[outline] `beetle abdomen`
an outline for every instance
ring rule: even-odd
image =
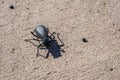
[[[48,37],[48,31],[45,26],[41,25],[40,25],[36,27],[35,30],[36,34],[42,39]]]

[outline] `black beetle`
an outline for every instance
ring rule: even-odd
[[[61,47],[64,46],[64,44],[59,37],[60,34],[58,34],[55,32],[53,32],[49,37],[48,33],[50,33],[48,29],[48,27],[47,29],[44,25],[40,25],[36,27],[33,32],[30,33],[35,36],[37,39],[26,39],[25,41],[32,43],[34,46],[37,46],[37,54],[36,57],[38,57],[38,55],[39,55],[43,57],[45,57],[41,55],[38,53],[39,51],[39,49],[48,49],[48,52],[46,57],[44,58],[48,58],[50,52],[52,54],[54,58],[61,56],[60,51],[65,52],[62,48],[61,50]],[[55,41],[55,37],[54,34],[56,34],[58,39],[59,39],[62,44],[60,45],[59,46],[56,39]],[[40,44],[38,46],[29,40],[34,40],[39,41]],[[43,43],[40,43],[41,42]]]

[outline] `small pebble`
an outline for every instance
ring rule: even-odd
[[[113,68],[111,68],[110,71],[113,71]]]
[[[14,6],[12,5],[8,8],[13,9],[14,9]]]
[[[85,38],[83,38],[82,41],[86,43],[87,42],[89,41]]]

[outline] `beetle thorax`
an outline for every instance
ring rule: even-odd
[[[42,39],[43,44],[44,43],[47,43],[51,41],[52,39],[48,37],[46,37]]]

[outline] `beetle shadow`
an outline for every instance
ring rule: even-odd
[[[50,53],[52,55],[54,59],[62,56],[61,53],[64,52],[62,53],[66,52],[62,49],[61,48],[62,46],[58,44],[57,40],[53,40],[48,44],[50,45],[46,45],[46,49],[48,50],[47,54],[45,58],[48,58]]]
[[[54,59],[62,56],[61,53],[63,52],[64,53],[65,52],[61,47],[65,46],[64,45],[62,41],[61,40],[59,41],[63,44],[59,45],[57,40],[52,39],[52,41],[48,42],[50,43],[45,44],[44,43],[42,47],[41,44],[37,45],[32,42],[31,40],[39,41],[35,39],[25,39],[26,42],[30,42],[32,44],[36,47],[37,47],[37,53],[36,57],[40,56],[44,58],[48,58],[50,54],[52,55]],[[46,55],[46,56],[41,55],[39,52],[40,49],[47,49],[48,51]]]

